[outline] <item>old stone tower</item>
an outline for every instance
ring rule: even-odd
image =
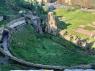
[[[55,17],[53,14],[53,12],[49,12],[48,15],[48,21],[45,31],[54,35],[58,34],[57,33],[57,26],[56,22]]]

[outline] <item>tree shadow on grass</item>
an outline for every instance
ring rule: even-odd
[[[67,23],[63,21],[59,21],[58,24],[58,28],[62,29],[60,30],[67,29],[69,25],[72,25],[69,23]]]
[[[58,19],[59,18],[61,18],[61,16],[57,16],[57,17],[56,19],[58,24],[57,25],[60,30],[62,30],[67,29],[69,25],[72,25],[70,23],[66,23],[65,21]]]
[[[91,41],[93,42],[88,43],[86,49],[87,50],[89,54],[95,55],[95,48],[92,48],[95,42],[95,41]]]

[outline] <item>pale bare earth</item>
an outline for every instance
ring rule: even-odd
[[[90,31],[80,28],[79,28],[75,31],[77,32],[91,37],[95,37],[95,31]]]

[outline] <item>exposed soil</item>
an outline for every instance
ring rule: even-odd
[[[86,30],[82,28],[79,28],[75,31],[77,32],[91,37],[94,36],[95,36],[95,31],[92,31]]]

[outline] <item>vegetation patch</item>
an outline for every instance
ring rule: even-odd
[[[0,21],[0,27],[6,25],[6,21]]]

